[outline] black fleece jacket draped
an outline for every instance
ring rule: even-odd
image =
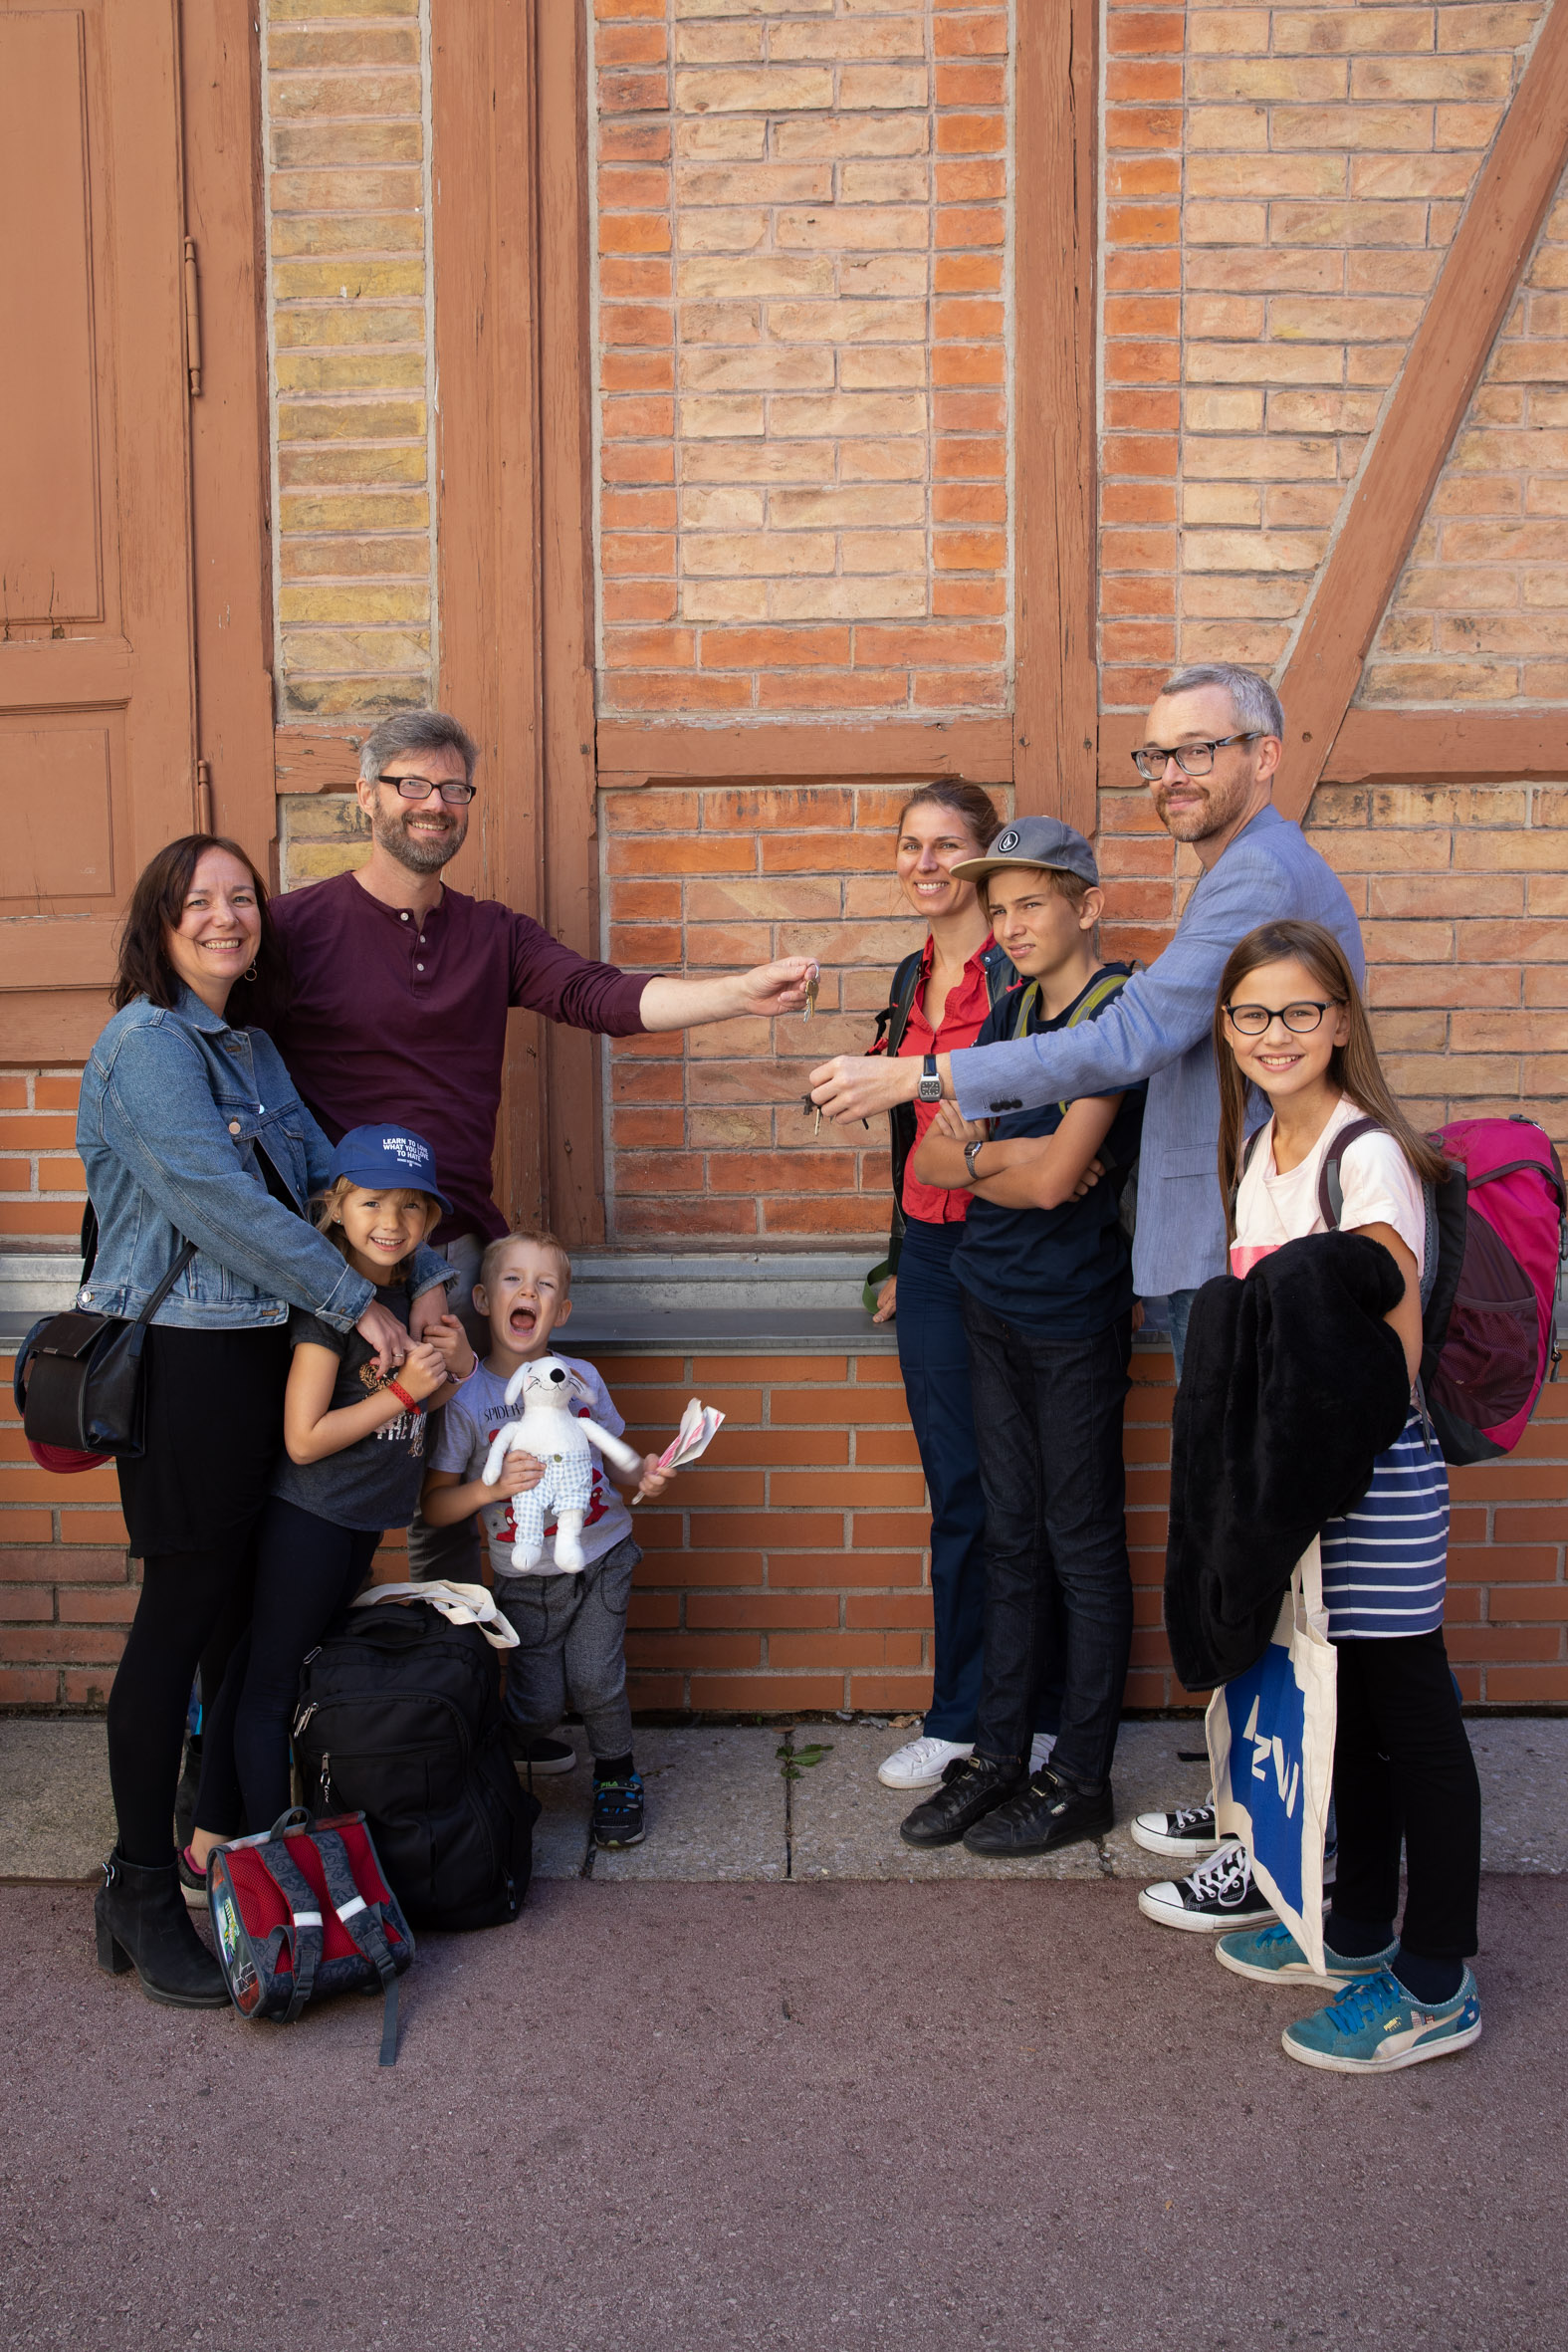
[[[1171,1501],[1165,1584],[1165,1621],[1177,1674],[1190,1691],[1221,1684],[1247,1670],[1265,1650],[1294,1564],[1326,1521],[1352,1510],[1370,1484],[1375,1459],[1396,1441],[1409,1414],[1410,1382],[1401,1341],[1384,1317],[1403,1295],[1403,1277],[1387,1249],[1359,1234],[1328,1233],[1286,1243],[1240,1280],[1225,1275],[1203,1286],[1194,1302],[1174,1420]]]

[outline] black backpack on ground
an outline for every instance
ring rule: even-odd
[[[513,1920],[523,1904],[532,1868],[532,1826],[540,1807],[521,1787],[504,1740],[497,1655],[476,1625],[452,1625],[427,1601],[355,1609],[304,1662],[293,1741],[307,1804],[314,1813],[363,1811],[385,1876],[410,1921],[449,1930],[480,1928]]]

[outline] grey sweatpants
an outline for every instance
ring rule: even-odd
[[[625,1688],[624,1636],[633,1572],[643,1554],[630,1536],[577,1573],[531,1574],[497,1579],[495,1600],[519,1636],[519,1647],[503,1653],[506,1675],[505,1712],[510,1727],[523,1737],[553,1733],[570,1709],[580,1713],[594,1759],[619,1758],[632,1750],[632,1723]]]

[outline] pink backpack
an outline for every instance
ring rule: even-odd
[[[1540,1389],[1559,1363],[1554,1308],[1559,1267],[1568,1252],[1568,1192],[1558,1154],[1545,1130],[1518,1113],[1505,1117],[1454,1121],[1430,1136],[1455,1170],[1447,1184],[1426,1188],[1428,1230],[1423,1297],[1422,1392],[1446,1460],[1453,1465],[1474,1464],[1512,1452],[1529,1421]],[[1337,1229],[1344,1200],[1338,1162],[1347,1144],[1379,1123],[1367,1117],[1347,1124],[1335,1138],[1319,1179],[1319,1206],[1327,1227]]]

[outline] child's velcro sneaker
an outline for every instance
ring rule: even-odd
[[[1325,1971],[1315,1972],[1288,1929],[1277,1922],[1259,1930],[1225,1934],[1216,1946],[1216,1956],[1222,1966],[1240,1977],[1263,1983],[1306,1983],[1339,1989],[1387,1968],[1397,1951],[1397,1941],[1367,1958],[1350,1958],[1325,1948]]]
[[[1418,2002],[1388,1968],[1350,1985],[1327,2007],[1285,2028],[1281,2042],[1286,2053],[1303,2064],[1324,2070],[1379,2075],[1459,2051],[1480,2037],[1481,2021],[1477,1988],[1467,1967],[1456,1995],[1447,2002]]]
[[[624,1779],[594,1779],[591,1825],[593,1843],[601,1849],[617,1849],[631,1846],[642,1841],[645,1833],[645,1802],[643,1781],[634,1769]]]

